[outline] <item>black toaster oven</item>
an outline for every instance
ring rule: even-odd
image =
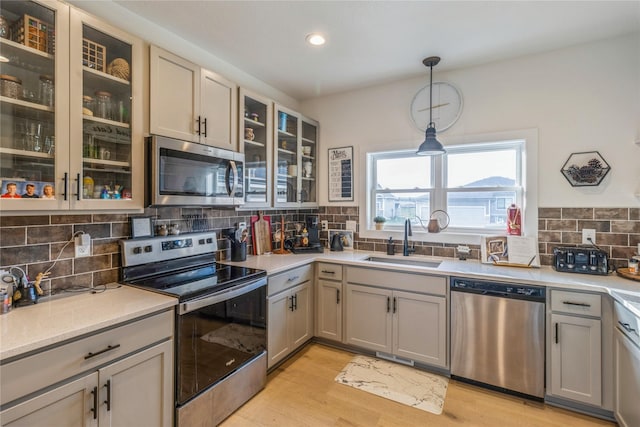
[[[554,248],[554,257],[553,268],[558,271],[563,272],[583,273],[587,274],[606,275],[609,273],[609,269],[608,256],[606,252],[594,247],[590,246],[588,247],[560,247]]]

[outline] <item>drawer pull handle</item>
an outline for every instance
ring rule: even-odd
[[[91,393],[93,396],[93,408],[92,406],[91,411],[93,414],[93,418],[94,420],[97,419],[97,402],[98,398],[97,387],[96,385],[91,392]]]
[[[291,277],[286,281],[290,282],[297,281],[295,280],[299,279],[300,276],[293,276],[295,277]]]
[[[632,328],[631,327],[629,323],[624,323],[620,321],[617,322],[627,331],[631,333],[637,333],[636,329]]]
[[[327,274],[335,274],[335,271],[326,270],[322,270],[321,272]]]
[[[118,348],[120,347],[120,344],[117,344],[113,346],[110,345],[106,348],[95,353],[90,352],[83,358],[86,360],[104,353]]]
[[[563,301],[563,304],[568,305],[586,307],[591,307],[591,305],[587,303],[580,303],[568,301]]]
[[[106,384],[104,386],[107,390],[106,389],[107,399],[103,402],[106,404],[107,410],[108,411],[110,411],[111,397],[111,387],[110,380],[107,380]]]

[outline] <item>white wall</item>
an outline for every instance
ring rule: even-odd
[[[538,129],[538,203],[540,207],[636,207],[640,205],[640,178],[640,146],[633,143],[640,139],[640,32],[632,35],[521,58],[441,73],[434,67],[434,81],[443,80],[452,82],[462,90],[464,107],[460,120],[452,127],[437,137],[446,146],[448,140],[457,142],[473,135],[525,129]],[[425,136],[413,127],[408,109],[414,94],[429,82],[426,68],[424,77],[306,101],[301,104],[301,110],[320,122],[320,137],[323,146],[320,171],[320,204],[328,204],[327,187],[326,148],[354,145],[355,157],[356,196],[354,201],[340,204],[364,206],[365,152],[400,148],[417,148]],[[572,152],[599,151],[613,169],[598,187],[572,187],[559,171]],[[441,65],[448,59],[443,56]]]

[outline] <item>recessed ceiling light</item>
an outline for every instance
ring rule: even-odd
[[[325,44],[325,40],[324,36],[318,33],[311,33],[306,36],[306,41],[310,44],[315,46],[319,46]]]

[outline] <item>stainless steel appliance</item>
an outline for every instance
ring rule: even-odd
[[[615,333],[615,372],[616,394],[615,415],[620,426],[625,427],[640,426],[640,407],[637,402],[640,395],[640,318],[616,300],[614,308],[615,315],[614,319],[617,329]],[[626,304],[633,304],[640,309],[640,298],[636,301],[630,301]]]
[[[244,154],[200,144],[158,136],[150,136],[146,142],[146,199],[147,205],[173,205],[177,206],[194,205],[200,206],[205,205],[232,206],[244,204]]]
[[[594,247],[558,247],[554,249],[554,258],[553,267],[556,271],[565,272],[584,273],[588,274],[605,275],[609,274],[608,253]]]
[[[203,426],[216,425],[263,388],[266,382],[267,361],[266,354],[266,271],[222,264],[214,262],[218,243],[214,232],[204,232],[175,236],[125,240],[121,240],[122,267],[122,283],[179,298],[175,319],[175,390],[176,422],[178,426],[198,425]]]
[[[451,373],[453,377],[504,391],[513,392],[539,398],[544,398],[545,346],[545,288],[543,287],[494,282],[452,277],[450,281],[451,291]]]

